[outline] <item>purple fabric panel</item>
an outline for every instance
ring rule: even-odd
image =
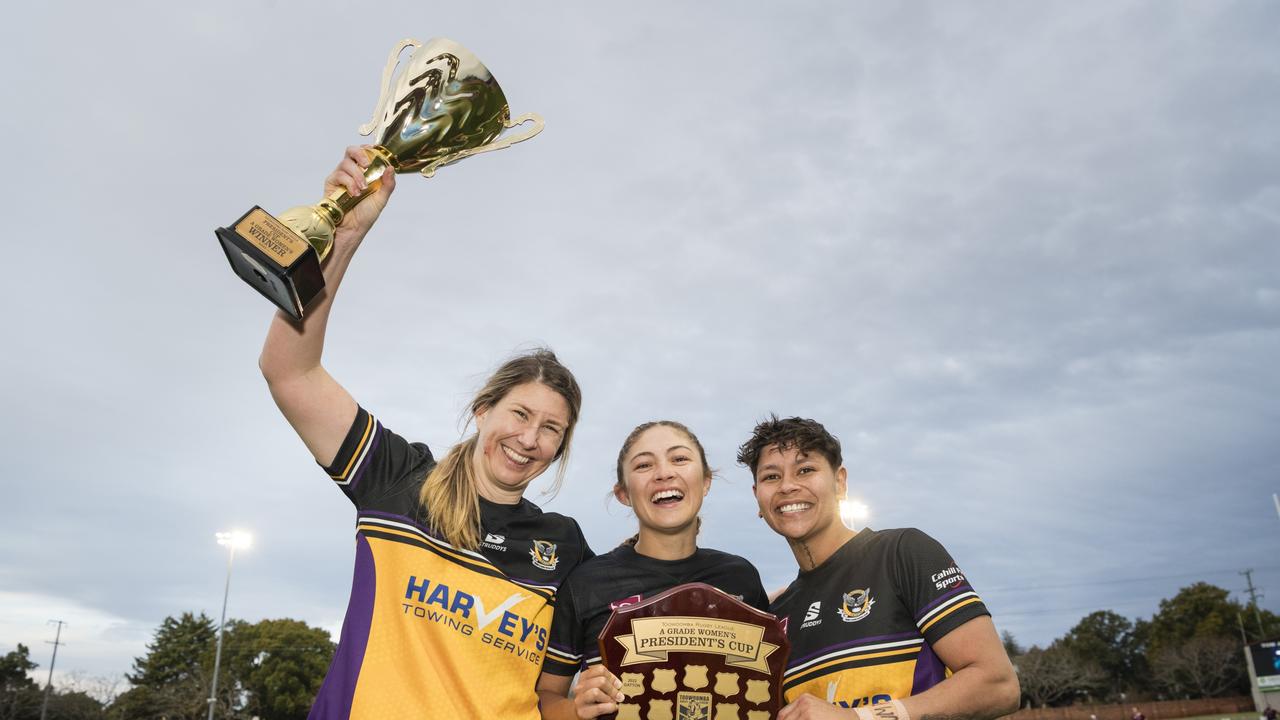
[[[870,644],[920,638],[920,634],[914,630],[901,633],[864,638],[845,643],[824,647],[804,657],[790,658],[788,662],[788,667],[792,667],[824,654],[837,650]]]
[[[931,603],[917,611],[915,618],[917,621],[935,607],[949,599],[965,592],[971,592],[974,590],[966,583],[944,594]]]
[[[373,557],[367,539],[357,534],[357,547],[352,589],[339,643],[332,662],[309,714],[307,720],[345,720],[350,717],[353,700],[368,640],[374,606],[376,573]]]
[[[358,484],[379,446],[382,434],[382,426],[380,422],[375,420],[375,426],[373,429],[373,435],[368,450],[364,456],[363,461],[350,482],[350,486],[353,490]]]
[[[925,642],[916,660],[913,675],[913,683],[911,695],[919,694],[933,687],[945,679],[945,668],[943,664],[933,651],[929,643]]]

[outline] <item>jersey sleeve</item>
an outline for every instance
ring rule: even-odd
[[[894,579],[904,602],[911,611],[919,631],[928,643],[933,644],[952,631],[972,619],[990,613],[965,576],[943,546],[924,532],[912,528],[903,531],[897,545],[893,567]]]
[[[543,672],[561,676],[571,677],[579,671],[584,657],[584,628],[576,605],[572,579],[562,585],[555,598],[555,605],[547,649],[544,657]]]
[[[758,571],[751,562],[743,558],[739,558],[742,566],[739,570],[742,582],[740,589],[743,595],[743,602],[759,610],[768,612],[770,604],[767,593],[764,588]]]
[[[411,443],[382,425],[371,413],[360,407],[334,460],[325,470],[347,497],[360,509],[374,509],[401,513],[414,506],[419,482],[434,461],[427,446],[420,443]]]

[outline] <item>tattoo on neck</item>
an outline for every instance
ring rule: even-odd
[[[803,551],[808,563],[808,567],[803,569],[810,570],[816,567],[816,563],[806,543],[802,542],[796,542],[796,545]]]

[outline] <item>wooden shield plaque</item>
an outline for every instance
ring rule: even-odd
[[[790,646],[781,621],[769,613],[762,612],[703,582],[674,587],[652,598],[615,609],[598,639],[603,664],[624,683],[621,692],[626,696],[615,716],[617,720],[772,720],[783,706],[781,684]]]

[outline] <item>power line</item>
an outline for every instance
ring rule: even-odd
[[[983,593],[1002,592],[1015,592],[1057,589],[1067,589],[1085,586],[1108,585],[1116,585],[1159,580],[1186,578],[1202,578],[1208,576],[1229,574],[1237,571],[1231,570],[1205,570],[1207,571],[1173,574],[1169,575],[1082,581],[1053,585],[998,586],[983,588]],[[1260,569],[1264,571],[1280,570],[1280,566],[1265,566]]]
[[[49,620],[47,624],[52,623],[56,623],[57,627],[55,639],[51,644],[54,646],[53,653],[49,668],[49,675],[44,694],[41,712],[41,720],[46,720],[48,701],[51,689],[52,676],[58,648],[60,644],[60,631],[65,622],[61,620]]]
[[[1253,569],[1248,569],[1238,574],[1246,576],[1248,587],[1248,592],[1250,596],[1250,603],[1253,608],[1259,631],[1259,637],[1263,638],[1266,634],[1263,626],[1258,604],[1258,600],[1259,594],[1257,593],[1252,581],[1252,575]]]

